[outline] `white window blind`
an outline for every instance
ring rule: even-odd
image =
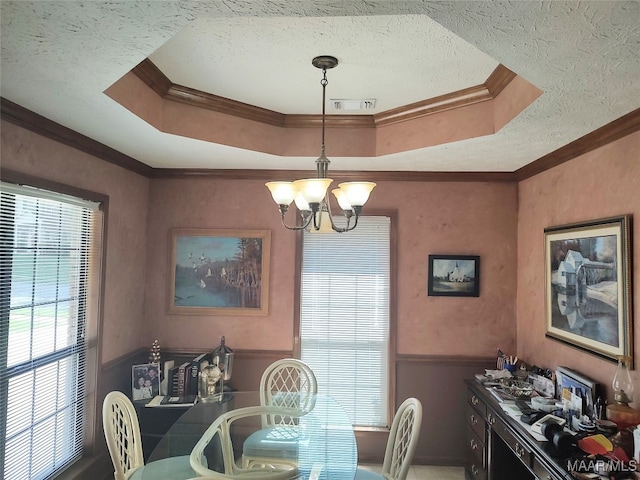
[[[357,229],[346,233],[304,233],[302,258],[300,332],[301,359],[311,366],[317,377],[319,391],[334,396],[344,407],[355,426],[388,427],[389,318],[390,298],[390,218],[385,216],[360,217]]]
[[[0,478],[7,480],[42,479],[50,477],[83,456],[83,426],[87,360],[86,324],[89,281],[96,249],[100,249],[101,222],[96,221],[97,204],[33,188],[1,183],[0,188],[0,423],[2,439],[0,450],[1,465]]]

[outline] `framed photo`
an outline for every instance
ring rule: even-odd
[[[270,244],[270,230],[175,229],[170,232],[168,312],[176,314],[197,315],[268,315]]]
[[[147,363],[149,364],[132,365],[132,400],[149,400],[160,394],[160,363]]]
[[[479,297],[479,280],[480,282],[479,270],[480,256],[458,255],[429,255],[428,260],[429,265],[428,272],[428,296],[446,296]]]
[[[546,336],[555,339],[606,359],[617,361],[618,355],[630,356],[633,364],[633,345],[631,309],[630,225],[631,217],[626,215],[581,223],[547,228],[544,232],[545,244]]]

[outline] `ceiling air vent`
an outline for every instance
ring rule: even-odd
[[[369,98],[367,99],[330,99],[330,105],[332,105],[334,110],[351,111],[370,110],[375,108],[376,99]]]

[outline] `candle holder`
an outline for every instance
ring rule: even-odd
[[[640,423],[640,411],[629,406],[629,403],[633,402],[634,388],[631,377],[629,364],[630,362],[630,357],[622,356],[618,356],[618,365],[612,381],[612,385],[615,403],[607,406],[607,418],[616,423],[619,429],[623,430],[629,427]]]

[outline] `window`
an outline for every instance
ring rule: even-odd
[[[1,477],[7,480],[42,479],[51,477],[82,457],[86,438],[88,397],[93,394],[94,380],[87,372],[96,362],[95,332],[97,328],[97,288],[101,259],[102,216],[98,209],[98,204],[34,188],[2,183],[0,205],[0,432]]]
[[[386,216],[360,217],[358,228],[347,233],[304,233],[302,247],[300,314],[300,341],[301,359],[310,365],[316,374],[320,392],[329,394],[342,403],[355,426],[388,427],[390,318],[391,218]]]

